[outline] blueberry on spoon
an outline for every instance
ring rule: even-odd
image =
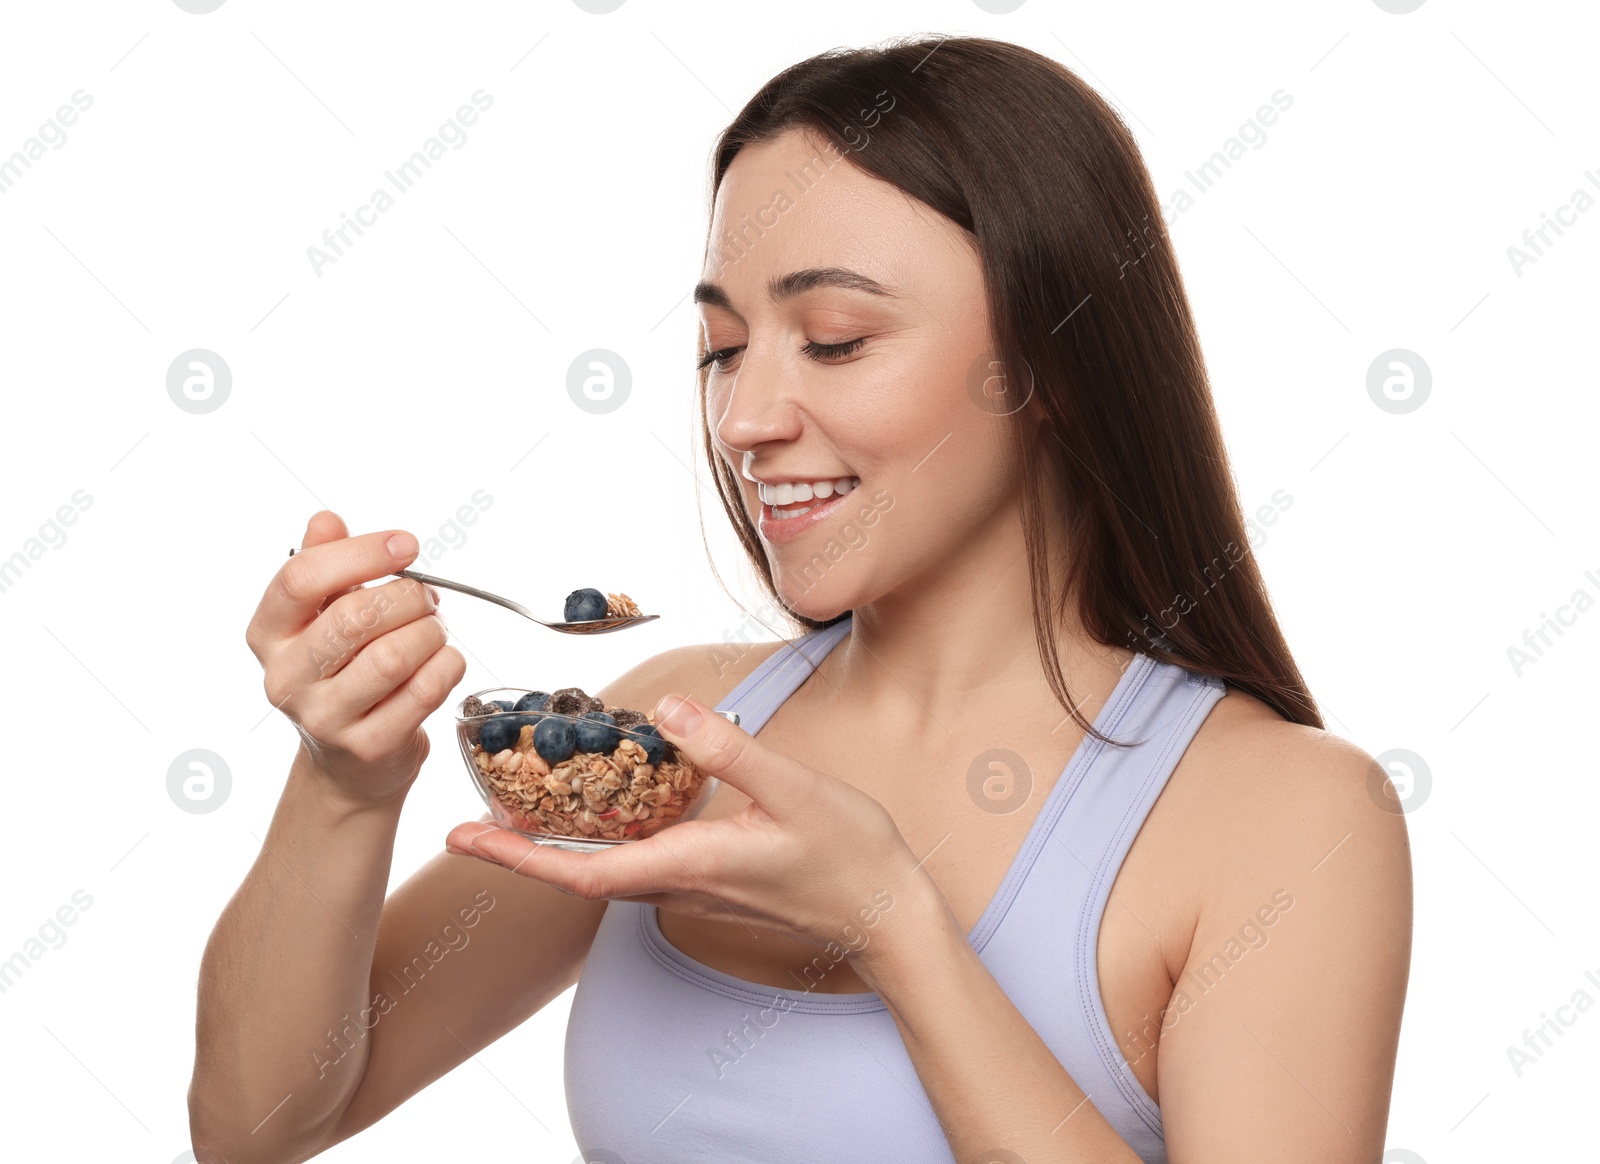
[[[568,622],[576,622],[597,620],[606,617],[608,607],[605,595],[595,588],[581,588],[570,593],[565,600],[564,609],[564,619]]]

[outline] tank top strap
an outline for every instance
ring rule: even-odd
[[[740,718],[740,727],[752,736],[759,732],[781,704],[803,683],[838,642],[849,633],[853,619],[849,616],[828,627],[810,631],[793,642],[785,642],[760,663],[717,704],[714,710],[736,712]]]
[[[1213,706],[1227,693],[1223,679],[1139,654],[1131,664],[1149,672],[1131,686],[1120,708],[1113,708],[1102,731],[1116,741],[1133,747],[1113,747],[1092,739],[1081,785],[1073,791],[1071,812],[1057,822],[1056,837],[1068,847],[1083,875],[1081,893],[1076,901],[1076,987],[1090,1037],[1129,1103],[1153,1131],[1161,1132],[1159,1111],[1127,1066],[1101,1006],[1097,963],[1098,933],[1115,879],[1145,820],[1186,749]]]

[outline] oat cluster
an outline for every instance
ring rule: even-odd
[[[606,617],[616,617],[629,616],[636,617],[641,615],[641,611],[632,599],[625,594],[617,594],[607,593],[607,604]]]
[[[625,736],[613,753],[579,752],[552,766],[533,747],[534,726],[525,724],[515,745],[491,756],[478,744],[472,744],[472,759],[499,804],[495,816],[504,825],[528,832],[547,832],[563,836],[610,840],[643,839],[679,817],[703,787],[704,775],[680,754],[652,766],[642,745]]]

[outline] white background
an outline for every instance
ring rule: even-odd
[[[1591,13],[1584,4],[1431,3],[1399,16],[1368,3],[1085,6],[1032,2],[1004,16],[961,2],[814,5],[801,10],[630,2],[603,16],[564,3],[427,5],[232,2],[195,16],[163,0],[7,6],[0,28],[0,157],[17,148],[80,88],[94,104],[0,199],[0,369],[6,420],[0,558],[20,550],[79,489],[93,504],[0,598],[7,731],[2,960],[81,888],[94,903],[0,1000],[8,1136],[57,1156],[169,1162],[185,1151],[197,962],[214,921],[259,851],[296,739],[267,701],[242,632],[260,594],[315,509],[331,506],[357,531],[401,527],[429,536],[480,488],[493,503],[432,569],[550,609],[577,584],[627,592],[664,617],[648,628],[589,641],[556,636],[493,607],[445,596],[453,637],[470,659],[464,687],[600,685],[644,656],[681,643],[720,641],[746,617],[710,574],[697,522],[740,601],[758,600],[695,447],[692,284],[701,272],[713,138],[768,76],[812,52],[920,31],[999,36],[1060,59],[1109,97],[1133,130],[1164,200],[1279,88],[1294,104],[1194,207],[1170,220],[1246,511],[1283,489],[1294,499],[1257,550],[1290,643],[1332,728],[1373,754],[1404,747],[1426,758],[1433,788],[1409,813],[1416,882],[1416,940],[1388,1141],[1434,1164],[1594,1148],[1578,1119],[1600,1076],[1600,1012],[1588,1011],[1519,1078],[1506,1051],[1600,971],[1592,898],[1596,760],[1579,726],[1594,712],[1600,611],[1586,611],[1519,677],[1506,651],[1580,589],[1600,599],[1600,543],[1593,524],[1597,211],[1585,213],[1519,276],[1506,251],[1583,188],[1600,198]],[[461,1150],[563,1164],[574,1156],[560,1077],[568,995],[325,1159],[418,1159]],[[494,96],[470,134],[320,277],[305,253],[477,89]],[[400,824],[391,886],[439,849],[449,827],[480,814],[441,712],[429,725],[436,745]],[[596,346],[618,352],[632,369],[632,396],[611,415],[584,414],[566,396],[567,365]],[[1389,348],[1414,350],[1432,368],[1432,396],[1406,416],[1381,411],[1366,394],[1367,365]],[[164,377],[176,354],[198,346],[226,358],[233,391],[215,413],[186,414],[168,397]],[[215,812],[180,812],[165,790],[169,763],[192,747],[224,757],[233,791]]]

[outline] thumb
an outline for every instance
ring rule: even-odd
[[[319,510],[309,521],[302,542],[301,549],[349,537],[347,526],[339,515],[329,510]]]
[[[672,694],[664,695],[655,708],[654,725],[679,752],[705,774],[725,781],[777,817],[787,808],[799,805],[808,795],[808,778],[815,779],[808,769],[759,743],[753,736],[729,720],[724,713],[710,709],[688,696]]]
[[[324,509],[317,512],[309,520],[300,548],[304,549],[349,537],[348,528],[342,518],[331,510]],[[324,610],[337,598],[363,588],[357,585],[327,596],[319,606],[319,613]]]

